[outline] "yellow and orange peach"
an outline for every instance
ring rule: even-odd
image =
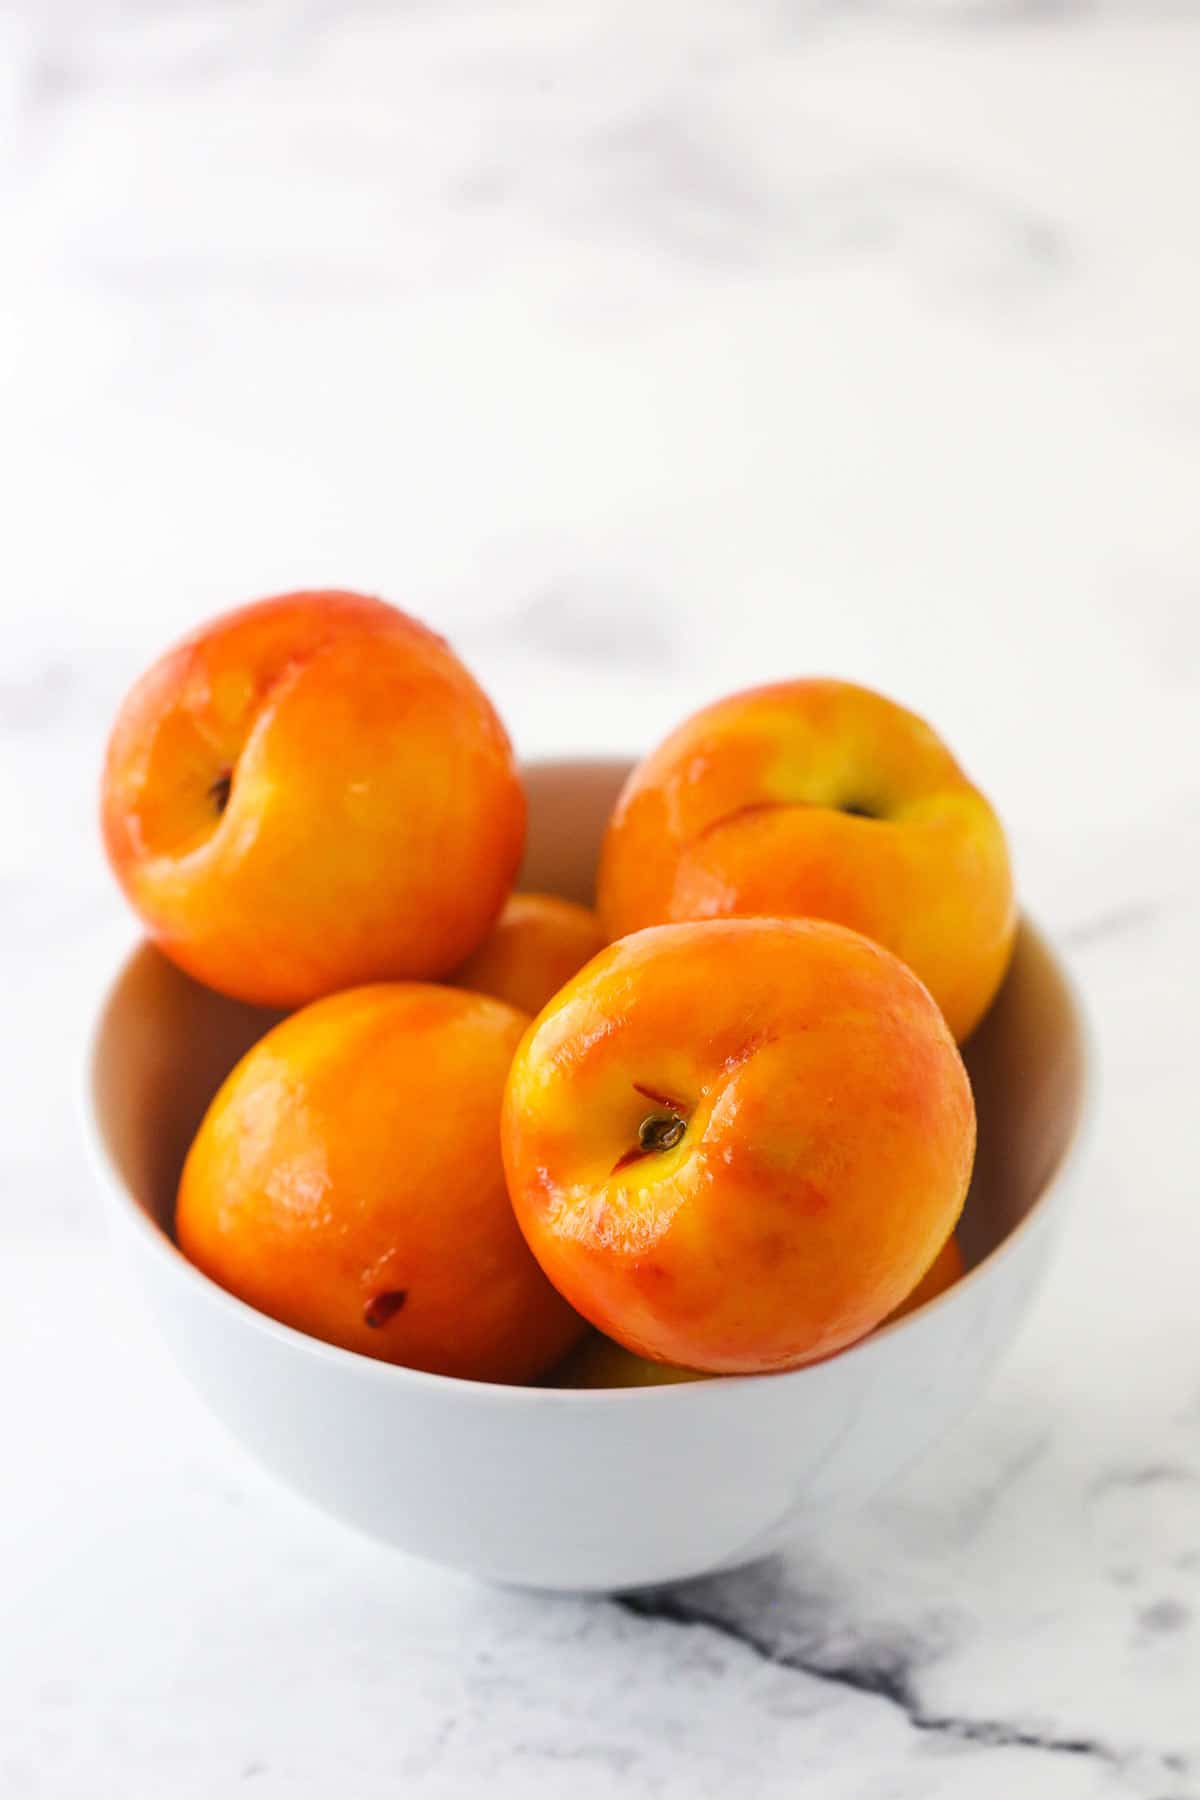
[[[1016,930],[1013,885],[1005,833],[988,801],[967,778],[943,742],[921,719],[877,693],[846,682],[814,679],[783,682],[733,695],[693,715],[635,769],[619,799],[604,842],[597,894],[600,923],[610,939],[662,922],[730,916],[815,917],[853,927],[891,950],[916,972],[937,1000],[956,1038],[965,1039],[986,1009],[1005,972]]]
[[[923,985],[897,957],[857,933],[813,920],[722,919],[649,928],[601,951],[546,1007],[525,1035],[509,1076],[503,1114],[504,1159],[513,1206],[528,1242],[553,1284],[595,1328],[637,1354],[690,1369],[732,1374],[786,1368],[832,1354],[871,1331],[909,1296],[952,1232],[966,1193],[974,1154],[975,1117],[968,1077],[944,1019]]]
[[[249,1051],[216,1094],[188,1155],[179,1188],[176,1224],[179,1247],[207,1276],[269,1316],[335,1345],[414,1368],[478,1380],[522,1382],[536,1378],[565,1354],[584,1327],[541,1272],[519,1231],[506,1192],[499,1145],[499,1113],[505,1078],[528,1018],[497,1000],[444,987],[406,983],[363,987],[322,1000],[286,1018]]]
[[[701,1374],[669,1363],[655,1362],[632,1352],[592,1329],[545,1378],[547,1385],[566,1388],[601,1389],[673,1385],[707,1378]],[[965,1263],[956,1237],[952,1235],[912,1292],[882,1324],[906,1317],[950,1289],[965,1272]]]
[[[489,700],[443,639],[383,601],[338,591],[290,594],[231,612],[194,633],[154,665],[127,695],[111,735],[103,779],[102,824],[109,859],[128,897],[159,946],[192,976],[239,999],[291,1007],[342,987],[384,978],[439,977],[454,969],[486,937],[510,890],[524,842],[525,804],[507,736]]]
[[[925,1274],[901,1304],[889,1316],[889,1320],[898,1320],[918,1310],[946,1292],[958,1282],[966,1272],[966,1264],[956,1236],[951,1236]]]
[[[584,906],[555,895],[535,893],[512,894],[491,933],[453,977],[453,984],[499,998],[531,1014],[536,1014],[558,990],[606,944],[594,913]]]
[[[711,1379],[700,1372],[685,1369],[673,1364],[653,1361],[626,1349],[622,1345],[592,1330],[545,1378],[545,1385],[561,1388],[601,1389],[666,1386]]]

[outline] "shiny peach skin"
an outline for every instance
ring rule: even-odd
[[[606,944],[594,913],[586,907],[554,895],[523,893],[510,896],[492,932],[451,979],[455,985],[495,996],[533,1015]]]
[[[448,1375],[502,1382],[530,1382],[563,1356],[584,1327],[543,1276],[517,1228],[505,1188],[499,1148],[499,1110],[506,1073],[527,1021],[524,1015],[492,999],[419,983],[359,988],[316,1003],[275,1026],[240,1062],[216,1096],[189,1152],[179,1190],[176,1225],[180,1249],[208,1276],[249,1304],[300,1331],[375,1358]]]
[[[1008,963],[1017,921],[1005,833],[992,809],[933,731],[915,715],[868,689],[833,680],[797,680],[737,693],[695,714],[637,767],[622,792],[605,838],[599,877],[597,912],[610,939],[655,923],[720,916],[806,916],[831,920],[863,932],[902,957],[929,987],[959,1042],[969,1034],[996,992]]]
[[[510,1194],[525,1236],[550,1279],[591,1325],[639,1354],[687,1368],[732,1373],[790,1367],[831,1354],[866,1334],[909,1295],[953,1229],[965,1196],[974,1153],[974,1106],[962,1060],[929,993],[895,957],[859,935],[819,921],[710,920],[646,930],[611,946],[577,975],[532,1024],[515,1058],[504,1101],[503,1144]],[[676,1146],[638,1155],[639,1131],[649,1115],[674,1112],[687,1121]]]
[[[691,1370],[641,1357],[592,1330],[545,1378],[546,1385],[568,1388],[619,1388],[670,1385],[711,1378]],[[965,1272],[965,1264],[955,1236],[951,1236],[912,1293],[883,1322],[884,1326],[919,1309],[952,1287]]]
[[[384,602],[336,591],[267,600],[217,618],[167,654],[137,682],[121,709],[110,741],[102,785],[102,828],[110,862],[134,908],[161,948],[197,979],[245,1001],[294,1006],[332,990],[380,978],[443,976],[487,935],[510,889],[523,846],[526,807],[507,736],[488,699],[442,639]]]

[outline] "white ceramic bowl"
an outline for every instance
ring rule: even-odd
[[[92,1138],[116,1233],[175,1360],[220,1418],[269,1469],[330,1512],[409,1552],[495,1580],[554,1589],[603,1590],[657,1583],[743,1563],[771,1551],[790,1533],[875,1493],[966,1408],[1021,1321],[1055,1239],[1083,1105],[1086,1071],[1084,1032],[1070,984],[1042,938],[1025,922],[1002,994],[966,1051],[979,1106],[979,1156],[961,1235],[972,1271],[947,1294],[832,1360],[791,1373],[644,1389],[585,1391],[483,1385],[406,1370],[331,1347],[268,1319],[223,1291],[185,1261],[170,1238],[175,1187],[186,1146],[220,1078],[274,1016],[228,1002],[191,981],[147,945],[122,968],[99,1018],[90,1070]],[[560,762],[529,768],[530,844],[521,885],[588,898],[600,835],[625,765]]]

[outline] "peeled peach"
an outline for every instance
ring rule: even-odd
[[[597,1329],[640,1355],[692,1369],[732,1373],[787,1368],[828,1355],[868,1333],[910,1294],[950,1235],[963,1204],[973,1160],[976,1121],[968,1077],[939,1009],[911,971],[882,947],[838,926],[812,921],[728,919],[646,929],[605,949],[550,1002],[524,1037],[508,1079],[503,1118],[504,1158],[514,1209],[533,1252],[559,1291]]]
[[[855,928],[894,952],[924,980],[960,1042],[980,1019],[1005,973],[1015,931],[1014,891],[1005,834],[994,812],[928,724],[871,690],[834,680],[796,680],[737,693],[693,715],[634,771],[620,797],[605,838],[599,875],[598,912],[610,939],[655,923],[726,916],[812,916]]]
[[[579,904],[550,894],[520,893],[511,895],[491,933],[452,978],[453,984],[500,998],[534,1015],[560,989],[606,942],[593,912]]]
[[[338,591],[291,594],[225,614],[191,635],[148,670],[126,698],[111,736],[103,779],[101,820],[110,861],[130,901],[161,948],[194,977],[236,998],[292,1007],[342,987],[383,978],[442,976],[457,966],[486,937],[510,889],[523,847],[526,807],[507,736],[486,695],[441,638],[383,601]]]
[[[583,1331],[583,1324],[543,1275],[518,1229],[505,1188],[499,1145],[499,1112],[507,1070],[527,1022],[525,1015],[491,998],[421,983],[362,987],[316,1002],[277,1025],[247,1053],[217,1093],[188,1154],[179,1189],[176,1225],[180,1248],[213,1281],[277,1320],[343,1348],[427,1371],[488,1381],[529,1382],[561,1358]]]

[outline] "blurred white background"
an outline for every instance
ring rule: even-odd
[[[917,1612],[960,1607],[982,1623],[950,1700],[966,1712],[1054,1713],[1060,1736],[1103,1737],[1136,1762],[999,1753],[994,1786],[968,1788],[872,1728],[857,1701],[851,1736],[880,1771],[904,1768],[887,1794],[1195,1795],[1195,1765],[1163,1761],[1195,1722],[1195,1626],[1161,1635],[1140,1663],[1132,1608],[1192,1605],[1195,1489],[1170,1477],[1103,1489],[1103,1528],[1072,1534],[1112,1471],[1200,1464],[1194,1269],[1200,1252],[1193,1131],[1200,896],[1200,7],[1193,0],[13,0],[0,12],[0,981],[9,1008],[0,1059],[0,1225],[11,1286],[7,1366],[41,1363],[45,1385],[23,1402],[57,1500],[29,1479],[13,1501],[35,1569],[44,1520],[89,1494],[97,1512],[67,1574],[29,1576],[24,1630],[61,1661],[55,1630],[80,1619],[81,1659],[106,1671],[105,1623],[123,1582],[181,1606],[176,1542],[220,1540],[249,1645],[277,1590],[255,1530],[311,1570],[322,1530],[255,1488],[254,1522],[235,1547],[223,1496],[251,1480],[189,1408],[158,1448],[146,1351],[120,1327],[73,1106],[83,1039],[98,993],[134,929],[102,865],[94,827],[103,735],[125,686],[174,635],[215,609],[297,584],[358,586],[392,598],[446,631],[493,693],[523,752],[638,748],[729,687],[790,673],[831,672],[875,683],[928,715],[991,794],[1011,828],[1022,891],[1035,914],[1067,945],[1090,1005],[1106,1072],[1093,1195],[1021,1353],[973,1436],[909,1499],[908,1523],[856,1541],[841,1574],[912,1555],[902,1585]],[[223,1794],[227,1772],[258,1761],[232,1696],[133,1775],[119,1737],[137,1695],[167,1710],[203,1669],[229,1672],[227,1623],[186,1598],[200,1620],[194,1664],[176,1643],[170,1678],[124,1639],[44,1793]],[[555,1710],[485,1711],[438,1760],[467,1678],[454,1660],[429,1680],[405,1778],[434,1795],[468,1794]],[[737,1688],[745,1784],[716,1760],[669,1764],[694,1794],[811,1791],[754,1760],[791,1727],[763,1727],[759,1688]],[[562,1614],[460,1601],[457,1629],[549,1675]],[[587,1720],[605,1756],[579,1769],[583,1794],[660,1771],[655,1733]],[[256,1692],[272,1768],[295,1751],[298,1717],[285,1688],[263,1690],[245,1665],[235,1677]],[[959,1534],[959,1500],[1019,1463],[1028,1431],[1033,1482]],[[331,1631],[323,1682],[352,1709],[365,1665],[350,1617]],[[143,1485],[147,1564],[119,1562],[104,1589],[105,1534]],[[658,1648],[634,1651],[618,1629],[609,1674],[593,1677],[619,1715],[630,1667],[653,1684]],[[87,1404],[97,1470],[53,1436],[57,1408]],[[822,1764],[821,1800],[884,1794],[865,1773]],[[403,1655],[433,1656],[442,1588],[405,1602],[430,1615]],[[400,1762],[352,1764],[356,1800],[391,1790]],[[561,1764],[519,1761],[521,1795],[561,1793]],[[303,1758],[328,1788],[345,1766],[318,1731]],[[379,1565],[347,1549],[340,1579],[373,1589]],[[314,1627],[276,1620],[273,1656]],[[199,1497],[168,1505],[176,1461]],[[131,1393],[129,1422],[106,1409],[114,1382]]]

